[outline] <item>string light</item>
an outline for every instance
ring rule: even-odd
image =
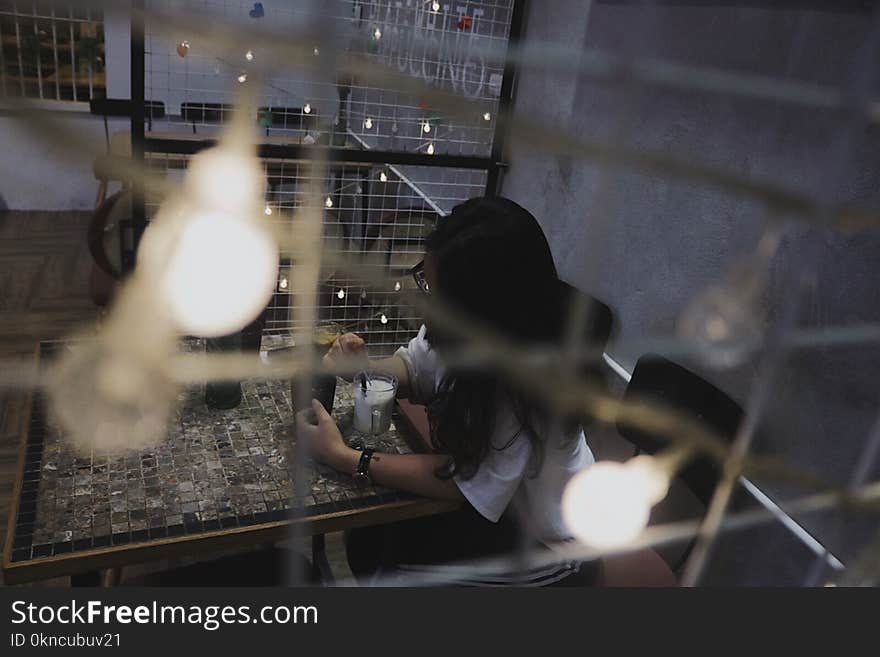
[[[340,300],[344,299],[346,295],[344,289],[340,288],[336,294],[336,295]]]
[[[396,291],[400,291],[401,289],[401,283],[398,281],[396,281],[394,286],[394,290]]]
[[[279,284],[279,288],[283,290],[287,289],[288,285],[288,280],[286,277],[282,277],[280,280]]]
[[[242,84],[246,82],[247,80],[247,75],[246,73],[242,73],[237,77],[237,81]]]
[[[575,475],[567,484],[562,497],[563,519],[573,536],[588,545],[604,549],[622,547],[634,540],[647,526],[652,506],[664,498],[667,493],[673,474],[689,459],[691,452],[686,448],[673,448],[655,456],[642,455],[623,463],[604,461],[593,464]]]
[[[388,323],[388,319],[386,315],[385,314],[381,314],[380,318],[380,322],[384,325]]]
[[[302,111],[306,114],[310,114],[311,112],[311,107],[309,103],[306,103],[303,107]]]
[[[361,295],[360,294],[361,299],[365,299],[367,298],[367,294],[366,290],[362,290]]]
[[[387,182],[388,179],[386,173],[383,171],[381,171],[379,176],[380,182]]]
[[[325,207],[329,209],[333,207],[333,202],[330,196],[327,196],[325,200]]]
[[[245,59],[248,61],[253,61],[254,57],[254,55],[253,51],[249,50],[248,50],[245,55]]]
[[[432,155],[434,154],[434,146],[432,141],[431,143],[429,143],[427,150],[427,154]]]
[[[188,40],[181,40],[177,45],[177,53],[181,58],[185,58],[190,48],[190,44]]]
[[[483,119],[488,122],[489,121],[491,120],[491,113],[487,111],[483,115]]]
[[[254,222],[224,213],[201,211],[189,220],[176,241],[159,284],[159,289],[174,322],[180,331],[197,336],[212,337],[226,335],[244,327],[266,306],[272,294],[277,275],[278,249],[271,237]]]
[[[364,121],[364,128],[370,130],[373,126],[372,119],[368,116]]]
[[[272,215],[272,211],[271,207],[267,204],[265,207],[264,212],[264,214],[268,216]]]
[[[376,41],[377,40],[381,39],[382,35],[381,31],[377,26],[373,32],[373,37]]]
[[[426,134],[431,132],[431,128],[430,124],[428,121],[424,121],[426,122],[423,122],[423,130]]]
[[[434,0],[434,2],[432,2],[432,9],[434,12],[438,12],[440,8],[440,4],[438,1]]]
[[[319,48],[315,47],[313,51],[314,56],[318,56],[319,54]]]

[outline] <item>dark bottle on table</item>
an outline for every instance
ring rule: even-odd
[[[222,410],[234,408],[240,404],[242,397],[241,383],[237,380],[214,380],[206,382],[205,388],[205,403],[209,408]],[[206,350],[207,354],[216,353],[241,352],[242,336],[241,331],[229,335],[212,338],[206,338]]]
[[[311,405],[311,399],[317,399],[324,407],[328,413],[332,413],[336,387],[336,375],[317,372],[312,374],[309,380],[308,387],[309,393],[306,399],[300,399],[301,391],[301,374],[291,378],[291,396],[295,412],[309,409]],[[319,327],[314,337],[313,346],[316,362],[320,363],[321,357],[329,350],[339,333],[331,328],[326,328]]]
[[[209,353],[251,352],[259,354],[262,334],[266,318],[266,309],[251,322],[240,331],[224,336],[206,339],[206,350]],[[234,380],[207,381],[205,388],[205,403],[210,408],[222,410],[234,408],[240,404],[242,397],[241,382]]]

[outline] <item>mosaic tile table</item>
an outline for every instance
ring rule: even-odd
[[[307,496],[294,500],[286,456],[293,421],[289,385],[283,381],[245,381],[241,405],[225,412],[206,408],[202,385],[183,390],[166,441],[154,449],[121,453],[94,453],[86,458],[73,453],[56,427],[47,422],[42,393],[32,393],[22,435],[20,460],[3,562],[5,579],[9,584],[176,556],[204,554],[209,551],[288,538],[291,522],[299,523],[302,534],[311,535],[442,512],[455,507],[448,502],[433,501],[373,486],[358,486],[351,477],[311,463],[305,467]],[[420,443],[398,412],[390,431],[380,436],[361,436],[352,429],[352,385],[339,380],[333,414],[347,440],[360,440],[380,451],[406,453]],[[44,358],[54,343],[42,343],[41,354]]]

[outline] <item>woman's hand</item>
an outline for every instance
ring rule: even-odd
[[[311,403],[311,410],[305,410],[298,413],[296,418],[297,440],[302,442],[312,457],[317,461],[340,471],[354,474],[359,458],[359,453],[346,445],[338,428],[321,403],[313,399]],[[317,424],[312,423],[309,416],[313,412],[317,420]]]
[[[354,333],[346,333],[337,338],[323,359],[324,366],[331,372],[343,378],[351,379],[358,371],[369,368],[370,364],[364,340]]]

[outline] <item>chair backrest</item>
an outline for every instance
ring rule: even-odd
[[[732,440],[742,420],[743,414],[741,407],[724,392],[687,369],[659,355],[649,353],[639,359],[625,393],[624,401],[641,401],[661,404],[668,408],[696,419],[728,442]],[[708,504],[720,477],[720,470],[710,458],[700,457],[693,461],[679,473],[679,478],[704,504]],[[647,432],[623,420],[617,420],[618,433],[645,453],[653,454],[671,443],[668,437]]]

